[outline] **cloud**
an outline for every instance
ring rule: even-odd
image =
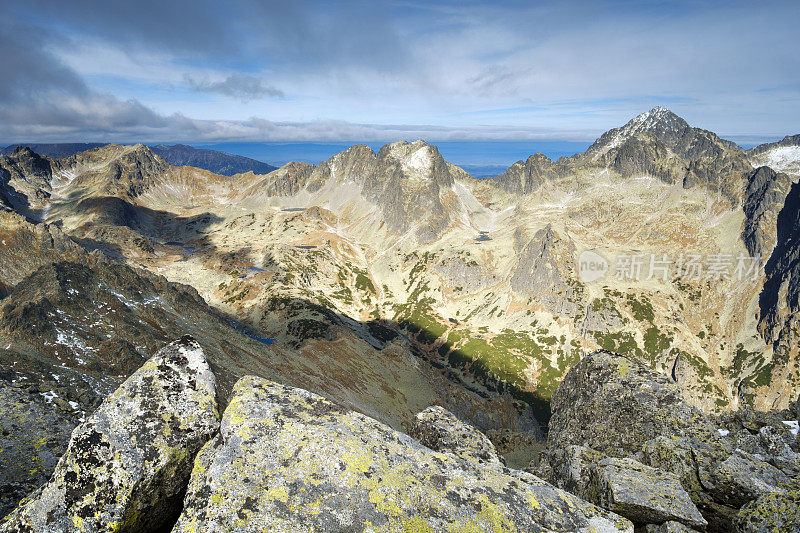
[[[46,48],[52,40],[36,28],[3,17],[0,21],[0,71],[4,72],[4,81],[0,86],[0,119],[5,135],[18,135],[28,139],[59,132],[74,131],[87,132],[162,126],[164,118],[134,99],[122,101],[114,96],[93,91],[80,76],[57,60]],[[38,39],[31,39],[29,35],[38,35]]]
[[[100,9],[90,0],[7,0],[0,3],[0,64],[5,76],[0,88],[0,136],[22,131],[26,138],[42,135],[85,137],[103,135],[156,136],[169,140],[192,140],[191,135],[258,140],[260,136],[284,140],[365,135],[496,137],[504,130],[508,139],[526,139],[548,131],[559,138],[606,130],[657,104],[666,104],[693,124],[725,134],[791,134],[800,120],[800,51],[790,40],[800,12],[797,1],[768,1],[757,11],[744,1],[592,2],[453,0],[432,3],[413,0],[323,2],[319,0],[276,1],[232,0],[224,5],[208,0],[113,2]],[[765,87],[782,88],[767,93]]]
[[[189,87],[196,92],[207,93],[214,93],[235,98],[245,103],[250,101],[262,99],[267,97],[280,98],[284,98],[284,92],[266,83],[264,79],[255,76],[243,74],[234,74],[221,81],[212,82],[205,80],[199,81],[187,74],[184,79]]]

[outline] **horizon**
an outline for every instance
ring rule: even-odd
[[[562,157],[568,157],[585,151],[593,142],[561,141],[444,141],[428,143],[437,147],[445,160],[460,167],[476,178],[494,177],[501,174],[516,162],[526,160],[535,153],[541,153],[554,161]],[[158,143],[120,142],[115,144],[127,145],[144,144],[151,146],[163,145],[167,146],[184,145],[199,149],[206,149],[249,158],[278,168],[292,162],[299,162],[317,165],[346,150],[352,146],[360,144],[366,145],[376,152],[383,146],[398,141],[345,141],[340,143],[319,141],[287,142],[251,142],[237,143],[233,142],[211,143],[173,142]],[[95,144],[82,142],[68,143],[26,143],[11,143],[0,148],[6,148],[42,144]],[[738,144],[743,149],[753,148],[759,144]],[[768,142],[780,139],[764,140]],[[406,139],[409,143],[414,140]]]
[[[212,2],[112,4],[99,11],[91,2],[5,1],[0,8],[0,63],[10,75],[0,92],[1,143],[118,142],[133,139],[149,144],[182,142],[188,144],[259,142],[372,142],[421,138],[433,142],[586,142],[656,105],[664,105],[694,125],[741,144],[756,144],[794,134],[800,119],[800,51],[792,44],[793,31],[800,19],[800,4],[788,1],[764,2],[755,11],[748,2],[569,2],[441,2],[425,5],[403,0],[380,3],[347,2],[334,6],[311,0],[289,5],[236,0],[223,10]]]
[[[3,143],[0,148],[42,144],[113,144],[128,145],[143,144],[152,146],[163,145],[167,146],[184,145],[199,149],[214,150],[251,159],[279,167],[294,161],[316,165],[355,145],[366,145],[376,152],[383,146],[394,142],[422,140],[437,147],[447,161],[462,168],[474,176],[480,178],[498,175],[518,161],[524,161],[534,153],[541,153],[554,161],[561,157],[568,157],[585,151],[602,133],[590,141],[535,140],[528,141],[504,140],[435,141],[423,139],[346,140],[336,141],[313,140],[305,141],[262,141],[224,142],[164,141],[160,142],[130,141],[105,142],[101,141],[25,142]],[[727,138],[746,150],[762,144],[782,140],[786,135],[777,137],[745,138],[751,142],[743,142]],[[603,131],[624,125],[619,124],[610,127]]]

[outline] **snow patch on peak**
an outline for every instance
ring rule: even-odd
[[[394,143],[390,145],[390,155],[399,162],[402,170],[406,177],[417,180],[422,181],[431,179],[435,160],[438,155],[435,148],[420,140],[411,143],[403,142]]]
[[[779,146],[771,149],[751,159],[755,165],[762,166],[767,166],[778,172],[781,172],[789,174],[800,175],[800,146]]]
[[[401,163],[405,172],[407,170],[414,172],[423,172],[430,171],[433,165],[433,158],[432,149],[428,146],[420,146],[407,157],[403,159]]]
[[[603,144],[601,148],[595,155],[595,159],[612,149],[618,147],[627,139],[643,132],[653,131],[657,129],[672,129],[676,130],[686,125],[685,121],[663,106],[657,106],[652,109],[635,117],[622,127],[610,130],[606,135],[611,136]]]
[[[648,131],[653,129],[660,124],[676,119],[680,120],[677,116],[668,109],[661,106],[657,106],[650,110],[637,116],[621,129],[629,134],[635,134],[644,131]]]

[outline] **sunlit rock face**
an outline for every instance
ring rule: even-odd
[[[90,416],[74,430],[66,450],[47,483],[25,500],[0,526],[2,531],[139,531],[156,530],[173,520],[197,452],[218,429],[219,417],[216,400],[215,380],[201,347],[189,336],[162,349],[129,378]]]
[[[182,514],[173,531],[195,531],[209,529],[221,531],[257,531],[266,523],[279,532],[303,529],[314,531],[417,530],[440,531],[466,529],[480,530],[633,531],[628,521],[552,487],[532,475],[448,453],[436,452],[366,416],[345,409],[305,390],[294,389],[261,379],[245,377],[236,385],[233,397],[224,414],[219,435],[200,452],[189,485]]]

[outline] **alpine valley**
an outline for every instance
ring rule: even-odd
[[[602,135],[586,152],[553,161],[537,153],[493,178],[475,179],[424,141],[389,143],[377,152],[358,144],[316,166],[293,162],[263,175],[250,172],[227,176],[188,166],[173,166],[146,145],[106,145],[54,159],[20,146],[0,159],[0,513],[12,513],[0,531],[156,531],[166,523],[176,531],[234,531],[237,512],[269,507],[233,494],[258,472],[287,477],[309,451],[296,442],[329,442],[318,454],[320,465],[341,460],[349,476],[371,472],[365,490],[303,464],[297,479],[344,484],[331,492],[349,500],[322,513],[298,510],[295,494],[313,507],[316,489],[271,478],[272,516],[276,531],[439,531],[458,523],[461,531],[629,531],[647,525],[647,531],[756,531],[765,496],[787,493],[798,479],[800,446],[791,432],[800,381],[800,135],[746,150],[657,107]],[[172,416],[186,416],[164,434],[184,432],[189,458],[169,472],[185,482],[119,513],[116,530],[102,520],[113,506],[89,491],[102,477],[84,478],[79,492],[69,488],[93,460],[94,434],[108,435],[125,416],[155,432]],[[393,492],[390,483],[410,483],[430,498],[441,480],[442,494],[459,493],[460,503],[442,507],[433,519]],[[768,488],[741,489],[741,461],[775,469]],[[649,475],[665,504],[619,502],[641,490],[624,484]],[[169,416],[147,390],[192,388]],[[762,435],[766,426],[788,451],[759,451],[734,439]],[[580,259],[588,254],[608,262],[605,275],[585,277]],[[160,471],[136,488],[142,494],[171,476]],[[679,266],[695,255],[704,259],[700,276]],[[625,259],[642,258],[641,275],[624,275]],[[690,471],[664,458],[694,453]],[[254,462],[238,471],[232,464],[243,448]],[[447,435],[461,435],[446,461]],[[539,513],[527,522],[518,499]],[[55,530],[62,512],[84,506]],[[349,457],[356,441],[370,459]],[[747,275],[734,273],[741,258],[749,258]],[[653,257],[670,266],[656,272],[650,268]],[[726,270],[711,270],[712,258]]]

